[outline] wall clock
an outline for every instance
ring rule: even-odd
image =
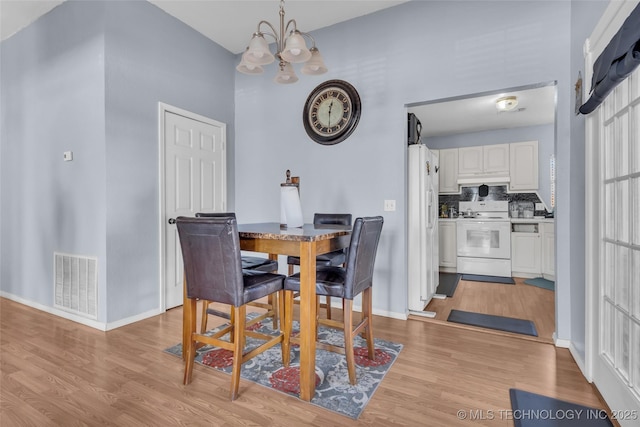
[[[325,145],[334,145],[346,139],[355,129],[359,121],[361,112],[361,103],[359,95],[355,88],[346,81],[338,80],[329,80],[317,86],[309,95],[303,108],[303,121],[305,129],[310,138],[316,142]]]

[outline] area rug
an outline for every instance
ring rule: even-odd
[[[537,278],[528,279],[524,281],[524,283],[530,285],[554,291],[555,289],[555,282],[553,281],[548,280],[541,277],[537,277]]]
[[[516,333],[534,336],[538,336],[537,331],[533,322],[528,320],[519,319],[485,314],[481,313],[470,312],[452,309],[446,321],[457,323],[503,331]]]
[[[613,427],[612,423],[604,410],[580,405],[517,389],[509,389],[510,394],[514,427]]]
[[[448,297],[453,297],[454,294],[459,282],[460,278],[460,274],[452,273],[445,273],[439,272],[439,283],[436,289],[435,293],[438,294],[445,295]]]
[[[375,360],[368,360],[366,342],[359,334],[354,340],[354,348],[356,367],[357,384],[352,386],[349,382],[345,355],[318,349],[316,353],[316,392],[310,403],[354,419],[358,418],[402,349],[404,345],[375,338]],[[297,397],[299,393],[299,346],[291,345],[291,361],[289,369],[282,366],[281,345],[276,345],[242,365],[241,377],[272,389]],[[196,363],[230,374],[232,369],[232,352],[207,345],[197,350]],[[344,334],[340,331],[320,326],[318,335],[319,341],[344,346]],[[274,334],[270,317],[250,327],[260,333]],[[164,351],[182,358],[182,345],[178,344]],[[263,342],[247,336],[246,348],[253,348]],[[299,330],[299,323],[295,320],[293,324],[294,336]],[[221,326],[206,333],[210,335],[220,330]],[[254,312],[247,317],[256,316]]]
[[[515,281],[510,277],[495,276],[483,275],[463,274],[461,278],[463,280],[482,282],[496,283],[503,284],[509,284],[514,285]]]

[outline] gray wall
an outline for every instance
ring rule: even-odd
[[[419,2],[415,1],[314,32],[314,36],[330,70],[328,74],[316,77],[303,76],[295,85],[285,87],[270,83],[271,75],[258,77],[239,75],[236,80],[236,159],[237,211],[244,220],[278,220],[278,187],[287,168],[300,177],[304,219],[309,220],[316,211],[348,211],[356,215],[384,215],[385,222],[376,265],[374,307],[377,312],[405,313],[407,308],[406,239],[406,148],[405,143],[406,105],[452,97],[552,81],[558,81],[558,110],[567,112],[571,105],[572,82],[569,68],[570,36],[570,2],[511,2]],[[321,146],[308,139],[301,122],[303,104],[310,91],[319,83],[332,78],[346,79],[358,89],[363,102],[361,122],[350,138],[335,146]],[[569,306],[571,278],[563,245],[571,236],[560,244],[558,300],[560,307]],[[560,338],[570,338],[570,313],[559,310],[558,321]],[[562,142],[569,140],[569,113],[558,116],[557,133]],[[572,208],[563,200],[565,208],[558,220],[560,227],[568,224]],[[383,212],[383,199],[396,199],[397,212]],[[568,175],[562,174],[564,196],[568,194]]]
[[[114,322],[159,308],[159,201],[158,102],[162,102],[228,123],[228,141],[233,142],[234,55],[147,2],[85,2],[67,1],[1,44],[2,84],[2,188],[1,291],[44,306],[53,306],[53,251],[96,256],[99,260],[99,322]],[[233,149],[229,153],[230,194],[233,194]],[[74,161],[62,162],[64,150],[74,150]]]
[[[581,64],[582,42],[604,8],[602,2],[429,2],[415,1],[313,33],[331,71],[320,77],[303,76],[294,86],[280,86],[270,82],[275,66],[267,67],[267,75],[256,77],[238,75],[233,68],[238,59],[147,3],[67,2],[0,44],[1,77],[0,210],[2,237],[0,248],[0,290],[41,305],[52,305],[52,251],[98,255],[100,259],[101,321],[113,321],[145,312],[158,298],[158,232],[157,101],[161,101],[236,125],[235,152],[229,143],[230,206],[236,210],[241,221],[279,221],[278,189],[286,168],[301,177],[303,212],[308,222],[315,211],[348,211],[356,215],[385,215],[385,225],[376,268],[374,305],[377,312],[400,313],[406,312],[406,187],[405,106],[409,104],[558,80],[557,160],[558,168],[557,238],[558,338],[584,342],[584,256],[579,249],[584,227],[580,191],[584,192],[583,119],[573,117],[573,85]],[[363,117],[353,136],[339,145],[326,147],[310,142],[301,124],[302,106],[313,87],[332,77],[350,81],[359,90],[363,103]],[[397,212],[382,212],[383,199],[396,199]],[[77,159],[68,164],[61,161],[63,150],[73,150]],[[192,69],[175,59],[191,59]]]
[[[550,202],[550,157],[555,151],[555,125],[539,125],[537,126],[522,127],[513,129],[503,129],[478,132],[465,133],[443,136],[437,136],[424,138],[424,142],[429,148],[436,149],[456,148],[474,146],[538,140],[538,157],[539,187],[538,194],[549,210],[551,209]]]
[[[563,248],[556,232],[556,240],[557,250],[565,250],[571,256],[565,257],[571,273],[570,291],[571,295],[570,306],[559,309],[570,311],[571,333],[571,344],[584,361],[585,351],[585,307],[586,303],[585,284],[585,177],[585,119],[583,115],[575,115],[571,107],[571,137],[569,141],[569,166],[570,170],[569,179],[571,212],[572,220],[566,225],[570,239]],[[583,78],[583,85],[590,88],[590,82],[584,80],[585,70],[583,51],[582,47],[586,38],[590,36],[595,26],[598,22],[608,3],[603,1],[597,2],[580,2],[572,2],[571,19],[571,39],[572,49],[570,54],[571,68],[570,74],[574,82],[577,80],[579,71]],[[565,162],[562,167],[567,167]]]

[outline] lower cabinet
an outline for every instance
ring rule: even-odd
[[[518,277],[543,277],[549,280],[555,280],[555,244],[554,223],[513,223],[511,237],[511,255],[512,275]]]
[[[520,232],[512,231],[511,238],[511,255],[512,275],[517,276],[524,276],[520,273],[527,275],[540,276],[542,272],[541,267],[541,249],[540,234],[537,232]]]
[[[455,269],[457,265],[457,251],[456,228],[456,221],[439,221],[439,266],[445,270],[449,268]]]

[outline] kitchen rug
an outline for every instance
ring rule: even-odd
[[[435,293],[438,294],[445,295],[448,297],[452,297],[458,285],[460,279],[460,275],[456,273],[445,273],[439,272],[439,283],[436,289]]]
[[[450,322],[482,327],[496,330],[534,336],[538,336],[534,323],[528,320],[519,319],[464,311],[452,309],[447,319]]]
[[[528,279],[524,281],[524,283],[530,285],[554,291],[555,289],[555,282],[553,281],[548,280],[541,277],[537,277],[537,278]]]
[[[462,274],[461,280],[464,280],[482,282],[496,283],[505,284],[509,284],[514,285],[515,281],[510,277],[494,276],[480,275],[466,274]]]
[[[367,356],[366,341],[359,335],[354,338],[354,348],[356,367],[357,384],[352,386],[349,382],[346,359],[343,355],[320,349],[316,350],[316,392],[310,403],[354,419],[358,418],[402,349],[404,345],[375,338],[375,360],[371,361]],[[299,348],[296,344],[291,346],[290,368],[283,368],[280,344],[276,345],[243,364],[241,372],[241,377],[277,391],[291,395],[297,398],[299,394]],[[232,352],[210,346],[205,346],[197,350],[196,363],[230,374],[232,369]],[[340,345],[344,343],[343,332],[319,325],[319,341]],[[250,328],[260,333],[274,334],[271,319],[267,318]],[[178,344],[164,351],[179,357],[178,363],[182,364],[182,344]],[[247,347],[255,347],[263,342],[247,336],[246,341]],[[293,321],[294,335],[299,329],[299,322]],[[220,330],[221,326],[206,332],[210,335]],[[248,313],[248,318],[256,317],[257,313]],[[196,382],[198,375],[197,371],[193,373]],[[241,398],[243,390],[241,384],[239,393]]]
[[[515,427],[613,427],[612,423],[604,410],[580,405],[517,389],[509,389],[512,408],[512,416]]]

